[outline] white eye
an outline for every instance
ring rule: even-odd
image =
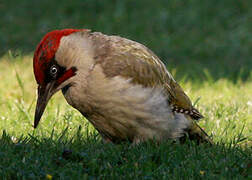
[[[52,76],[56,76],[58,70],[56,66],[54,64],[50,69],[50,73]]]

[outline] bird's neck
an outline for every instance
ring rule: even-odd
[[[75,67],[79,70],[81,70],[81,73],[87,73],[94,63],[94,53],[93,42],[90,38],[88,32],[78,32],[62,38],[60,42],[60,45],[55,56],[56,61],[57,60],[58,64],[68,69],[74,66]]]

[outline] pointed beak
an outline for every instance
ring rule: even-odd
[[[39,85],[38,88],[38,97],[36,106],[34,122],[34,128],[36,128],[38,126],[39,122],[49,100],[55,92],[54,91],[54,82],[51,82],[44,86]]]

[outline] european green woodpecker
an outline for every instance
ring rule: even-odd
[[[67,102],[73,107],[82,113],[92,124],[101,135],[104,140],[116,143],[127,140],[134,143],[138,143],[150,139],[158,142],[169,139],[179,140],[187,134],[190,139],[195,139],[199,142],[212,142],[207,134],[197,125],[196,120],[203,117],[198,110],[194,108],[189,98],[167,70],[165,66],[157,56],[149,49],[143,45],[134,41],[117,36],[111,36],[96,32],[84,29],[64,29],[50,32],[45,35],[37,47],[34,56],[33,63],[34,73],[38,86],[38,96],[35,114],[34,127],[36,128],[39,122],[49,100],[55,93],[61,90]]]

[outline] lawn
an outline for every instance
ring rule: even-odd
[[[225,178],[244,179],[252,177],[251,171],[252,113],[252,81],[234,83],[226,79],[214,81],[208,75],[208,80],[198,83],[180,80],[180,83],[193,101],[205,117],[199,124],[211,135],[215,143],[213,147],[206,145],[197,145],[190,141],[183,145],[166,142],[159,145],[147,142],[134,147],[127,143],[118,145],[108,144],[103,144],[98,134],[81,114],[69,106],[65,101],[63,96],[59,92],[50,102],[39,126],[35,131],[32,127],[36,96],[36,84],[32,74],[32,55],[14,57],[10,52],[0,60],[0,110],[1,118],[0,127],[1,131],[0,148],[0,176],[8,179],[57,178],[67,179],[84,177],[93,178],[98,177],[103,178],[116,177],[149,179],[156,178],[160,179],[199,178]],[[172,70],[176,77],[175,68]]]
[[[0,179],[137,179],[252,179],[252,42],[252,28],[251,24],[252,10],[252,1],[222,0],[203,1],[199,0],[155,0],[107,0],[79,0],[71,1],[67,0],[57,1],[45,0],[41,1],[33,0],[20,1],[16,0],[0,1],[0,145]],[[135,146],[126,143],[117,145],[109,144],[103,144],[97,132],[80,113],[67,104],[60,92],[55,95],[50,101],[39,125],[36,130],[32,127],[36,100],[36,83],[33,76],[32,61],[33,52],[37,44],[44,34],[54,29],[64,28],[86,28],[106,33],[119,35],[139,42],[147,46],[159,56],[205,118],[198,122],[212,138],[215,144],[211,146],[207,145],[198,145],[189,141],[182,145],[167,141],[158,145],[148,142]]]

